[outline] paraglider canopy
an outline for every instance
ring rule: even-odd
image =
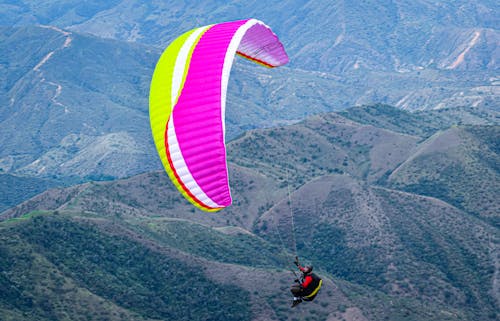
[[[228,206],[232,203],[230,192],[226,159],[224,118],[225,114],[227,85],[235,53],[264,66],[271,68],[283,65],[288,62],[288,57],[282,44],[268,26],[256,19],[222,23],[196,28],[181,35],[170,44],[159,59],[153,75],[150,91],[150,119],[153,136],[160,158],[170,178],[181,193],[195,206],[206,211],[216,211]]]

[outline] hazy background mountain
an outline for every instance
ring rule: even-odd
[[[0,113],[0,171],[15,175],[66,180],[108,179],[127,176],[161,167],[154,154],[148,123],[148,98],[149,82],[157,59],[167,44],[181,33],[202,24],[252,17],[261,19],[270,25],[282,40],[291,58],[289,66],[268,71],[241,59],[236,60],[229,87],[227,117],[228,138],[232,139],[248,129],[298,122],[308,115],[343,109],[356,105],[384,103],[411,110],[471,106],[498,110],[498,7],[494,1],[441,1],[432,4],[426,1],[373,1],[357,4],[340,1],[283,1],[270,5],[255,1],[221,3],[217,1],[167,3],[131,0],[81,3],[76,1],[3,1],[0,8],[1,74],[0,98],[3,103]]]
[[[266,21],[282,39],[291,58],[290,68],[338,75],[347,87],[356,86],[356,95],[348,95],[348,107],[357,104],[387,103],[410,109],[436,108],[465,105],[489,106],[494,109],[498,104],[498,75],[499,9],[495,1],[482,0],[468,1],[441,1],[433,3],[426,1],[366,1],[361,4],[342,1],[281,1],[270,4],[256,1],[221,3],[217,1],[188,1],[172,3],[130,0],[80,3],[76,1],[59,0],[41,4],[35,1],[4,1],[0,23],[6,25],[21,25],[44,24],[109,38],[152,45],[162,49],[178,35],[197,26],[222,21],[253,17]]]
[[[413,130],[411,120],[423,123],[428,118],[387,106],[351,108],[341,113],[381,124],[401,124],[398,131],[354,121],[335,113],[311,117],[298,124],[248,132],[229,145],[230,175],[234,205],[214,216],[201,213],[180,197],[162,170],[112,182],[88,183],[60,190],[50,190],[1,215],[4,244],[17,244],[2,248],[6,254],[4,282],[9,290],[0,304],[14,316],[25,314],[47,319],[60,318],[61,308],[75,305],[79,314],[105,319],[111,315],[116,319],[161,319],[174,316],[178,319],[207,318],[253,320],[312,318],[319,320],[461,320],[495,320],[500,297],[498,285],[498,228],[491,224],[498,204],[498,181],[478,174],[446,187],[449,194],[432,197],[398,190],[401,186],[393,181],[405,167],[414,168],[412,175],[429,178],[435,168],[447,166],[445,161],[432,165],[416,161],[431,144],[437,155],[451,163],[457,161],[448,144],[435,144],[436,134],[457,131],[471,133],[485,145],[498,140],[498,132],[492,136],[479,135],[486,125],[463,125],[443,130],[436,124],[428,123],[427,129],[435,126],[434,133],[425,130],[421,136],[404,133]],[[295,246],[303,259],[314,263],[327,282],[318,300],[295,311],[288,308],[288,285],[294,276],[282,268],[290,264]],[[225,297],[212,305],[214,309],[230,309],[224,317],[215,310],[199,308],[189,312],[174,310],[170,295],[192,296],[210,303],[212,290]],[[499,154],[493,149],[477,149],[476,144],[461,144],[461,155],[483,155],[484,160]],[[460,203],[463,189],[483,198],[479,215],[472,209],[477,203]],[[17,272],[36,263],[41,273],[18,279]],[[195,278],[196,292],[185,286],[186,278]],[[51,294],[42,305],[39,294],[49,290]],[[195,307],[198,301],[185,298],[185,305]],[[91,266],[94,272],[83,272],[81,266]],[[96,308],[85,308],[82,302],[92,302]],[[172,278],[182,280],[176,287],[170,283]],[[151,296],[158,298],[152,303],[143,298]],[[474,192],[474,187],[494,185]],[[495,121],[486,115],[481,121]],[[491,171],[498,176],[498,168],[491,167]],[[26,312],[31,303],[37,309]],[[264,278],[269,272],[273,280]],[[172,266],[182,267],[183,273]]]
[[[431,66],[435,69],[458,69],[481,70],[498,68],[497,50],[499,14],[497,2],[488,0],[460,1],[442,1],[431,3],[427,1],[366,1],[362,3],[339,1],[280,1],[271,4],[253,0],[242,2],[221,3],[217,1],[187,1],[172,3],[130,0],[117,0],[104,3],[96,2],[81,3],[77,1],[59,0],[44,4],[34,1],[4,1],[2,20],[4,24],[12,25],[39,24],[54,25],[104,37],[164,46],[182,32],[196,25],[209,24],[222,19],[231,20],[253,17],[266,21],[286,43],[292,59],[291,66],[303,69],[333,72],[360,67],[371,69],[403,70]]]

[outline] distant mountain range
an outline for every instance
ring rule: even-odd
[[[0,113],[0,172],[24,176],[65,179],[69,176],[81,179],[100,179],[124,177],[160,167],[155,156],[148,123],[148,92],[150,78],[161,49],[133,43],[85,36],[55,27],[1,27],[0,31],[2,56],[0,66],[2,75],[0,97],[5,104]],[[339,110],[359,104],[390,103],[403,109],[472,106],[498,111],[498,95],[493,74],[488,69],[478,72],[425,69],[407,73],[391,72],[375,69],[364,72],[330,73],[284,67],[274,70],[267,70],[238,59],[235,65],[229,86],[227,118],[228,140],[236,137],[248,129],[294,123],[309,115]],[[129,159],[125,165],[120,159]]]
[[[242,3],[207,0],[170,3],[130,0],[109,1],[105,3],[82,3],[69,0],[58,0],[42,6],[16,1],[7,1],[0,19],[0,25],[17,26],[41,24],[54,26],[77,33],[87,33],[101,37],[145,44],[162,49],[178,35],[197,26],[252,17],[260,19],[270,25],[283,41],[291,59],[289,72],[284,78],[297,77],[290,74],[299,70],[316,73],[325,73],[336,80],[325,88],[323,82],[315,86],[303,79],[302,88],[315,92],[306,96],[323,96],[333,85],[336,91],[327,95],[345,97],[338,99],[328,97],[329,110],[364,104],[385,103],[408,109],[423,109],[470,105],[498,108],[498,46],[500,35],[498,28],[500,12],[496,1],[484,0],[464,1],[448,0],[431,3],[427,1],[365,1],[361,4],[351,2],[314,0],[299,2],[288,0],[270,5],[253,0]]]
[[[2,244],[18,244],[3,249],[9,258],[3,267],[8,277],[3,281],[9,290],[0,303],[5,315],[16,317],[24,313],[41,319],[60,318],[57,306],[70,306],[86,315],[122,315],[118,319],[159,319],[174,315],[176,319],[205,318],[264,320],[272,317],[284,320],[315,315],[320,319],[398,320],[405,318],[416,320],[495,320],[500,297],[498,285],[498,181],[498,117],[492,112],[479,113],[476,108],[463,109],[458,120],[452,120],[456,109],[419,114],[381,105],[348,109],[342,112],[314,116],[294,125],[249,131],[229,144],[230,174],[234,205],[218,214],[201,213],[181,197],[163,172],[153,172],[111,182],[95,182],[47,191],[2,214]],[[317,301],[296,311],[288,310],[288,285],[293,277],[283,269],[292,262],[294,246],[305,261],[313,262],[327,283]],[[211,303],[208,288],[222,295],[229,283],[233,299],[219,301],[213,307],[186,312],[174,310],[165,289],[171,289],[173,296],[194,295],[184,286],[185,277],[170,265],[180,266],[196,279],[197,300],[185,299],[184,306],[195,308],[198,297]],[[36,263],[40,266],[40,274],[16,278],[23,266]],[[38,284],[49,284],[52,293],[42,306]],[[224,317],[217,314],[218,304],[235,309]],[[155,310],[141,295],[158,297]],[[98,308],[88,310],[82,303],[86,299]],[[92,266],[91,271],[83,273],[80,266]],[[178,286],[171,283],[172,278],[184,280]],[[26,313],[30,303],[38,308]],[[166,271],[170,271],[172,277],[160,277]],[[263,281],[269,272],[273,281]]]
[[[455,107],[479,107],[499,111],[498,75],[499,11],[495,1],[440,1],[432,4],[426,1],[370,1],[359,4],[336,1],[284,1],[271,5],[255,1],[222,4],[216,1],[166,3],[130,0],[85,3],[69,0],[59,0],[42,4],[26,1],[4,1],[0,15],[0,75],[0,100],[4,102],[0,112],[0,172],[18,176],[56,179],[60,181],[119,178],[159,168],[149,131],[148,118],[148,98],[149,84],[156,61],[167,44],[181,33],[197,26],[221,21],[255,17],[269,24],[282,40],[291,58],[290,65],[270,71],[237,58],[229,85],[227,119],[228,140],[250,129],[295,123],[310,115],[340,110],[357,105],[387,104],[410,110],[440,109]]]
[[[498,68],[499,10],[497,2],[492,0],[446,0],[431,2],[422,0],[368,1],[361,3],[332,0],[328,1],[312,0],[299,2],[291,0],[268,4],[255,0],[222,3],[214,0],[176,2],[176,4],[150,1],[124,0],[109,1],[105,3],[83,3],[72,0],[57,0],[43,6],[35,3],[14,1],[6,1],[0,21],[5,25],[45,24],[96,35],[102,37],[164,46],[179,34],[196,26],[217,22],[255,17],[268,23],[284,41],[291,55],[292,67],[308,70],[342,73],[350,69],[399,71],[404,72],[416,69],[469,70],[494,70]]]

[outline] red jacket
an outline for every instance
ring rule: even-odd
[[[304,276],[303,281],[301,284],[302,288],[306,289],[311,283],[313,281],[313,277],[309,274],[308,274]],[[304,272],[304,267],[298,266],[300,267],[298,267],[301,272]]]

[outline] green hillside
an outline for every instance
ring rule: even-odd
[[[500,114],[497,112],[480,108],[468,107],[463,107],[449,108],[436,110],[411,112],[381,104],[364,106],[349,108],[337,113],[343,116],[359,123],[387,129],[392,131],[425,138],[429,137],[437,131],[458,125],[500,125]]]
[[[372,182],[379,179],[392,170],[409,156],[410,152],[417,144],[420,138],[354,122],[335,113],[329,113],[311,117],[306,120],[295,125],[264,130],[247,132],[243,137],[231,143],[228,153],[229,160],[241,166],[255,168],[266,176],[271,176],[286,181],[286,175],[295,187],[303,184],[313,178],[334,173],[346,173]]]
[[[195,224],[191,221],[187,220],[160,219],[142,219],[132,223],[135,229],[139,229],[141,234],[148,235],[157,242],[169,247],[175,248],[184,252],[210,260],[226,263],[245,265],[257,267],[280,267],[283,263],[284,258],[282,250],[279,246],[271,244],[251,234],[247,233],[243,229],[239,234],[237,229],[235,234],[225,231],[231,228],[226,227],[216,228]]]
[[[500,131],[498,126],[472,126],[470,127],[454,127],[442,132],[437,133],[421,144],[418,150],[389,176],[388,183],[392,187],[439,198],[448,202],[470,213],[483,218],[498,226],[498,215],[499,211],[498,194],[500,187],[500,173],[498,165],[500,162],[498,144],[500,137]]]
[[[103,232],[95,224],[54,214],[37,216],[19,221],[3,223],[1,227],[1,264],[3,289],[0,305],[4,311],[9,310],[13,321],[18,317],[41,320],[60,320],[64,319],[79,320],[89,319],[100,320],[157,320],[170,318],[177,320],[250,320],[249,306],[245,303],[248,299],[248,293],[244,290],[215,283],[207,278],[199,267],[190,265],[136,240]],[[188,306],[181,303],[190,302]]]
[[[43,179],[28,177],[21,177],[8,174],[0,174],[0,212],[1,212],[20,203],[25,200],[30,198],[50,188],[58,186],[60,187],[65,185],[55,180]]]
[[[339,114],[356,122],[386,129],[393,131],[415,136],[424,137],[429,136],[441,127],[437,123],[433,117],[429,115],[429,112],[418,114],[395,108],[387,105],[378,104],[371,106],[361,106],[347,109],[339,112]]]
[[[491,294],[495,268],[490,240],[495,239],[496,229],[439,200],[368,185],[344,175],[326,176],[309,183],[297,190],[292,196],[294,221],[292,226],[288,202],[281,202],[269,210],[256,225],[256,232],[265,235],[276,243],[280,243],[279,236],[293,249],[292,227],[296,226],[296,248],[312,262],[338,278],[382,292],[389,296],[412,298],[413,311],[420,303],[433,302],[427,308],[414,315],[415,320],[427,313],[426,320],[437,319],[446,319],[445,315],[457,314],[464,318],[474,320],[474,316],[487,320],[490,316],[495,315],[496,303]],[[276,234],[273,228],[277,220],[281,235]],[[387,308],[384,313],[390,315],[397,312]]]

